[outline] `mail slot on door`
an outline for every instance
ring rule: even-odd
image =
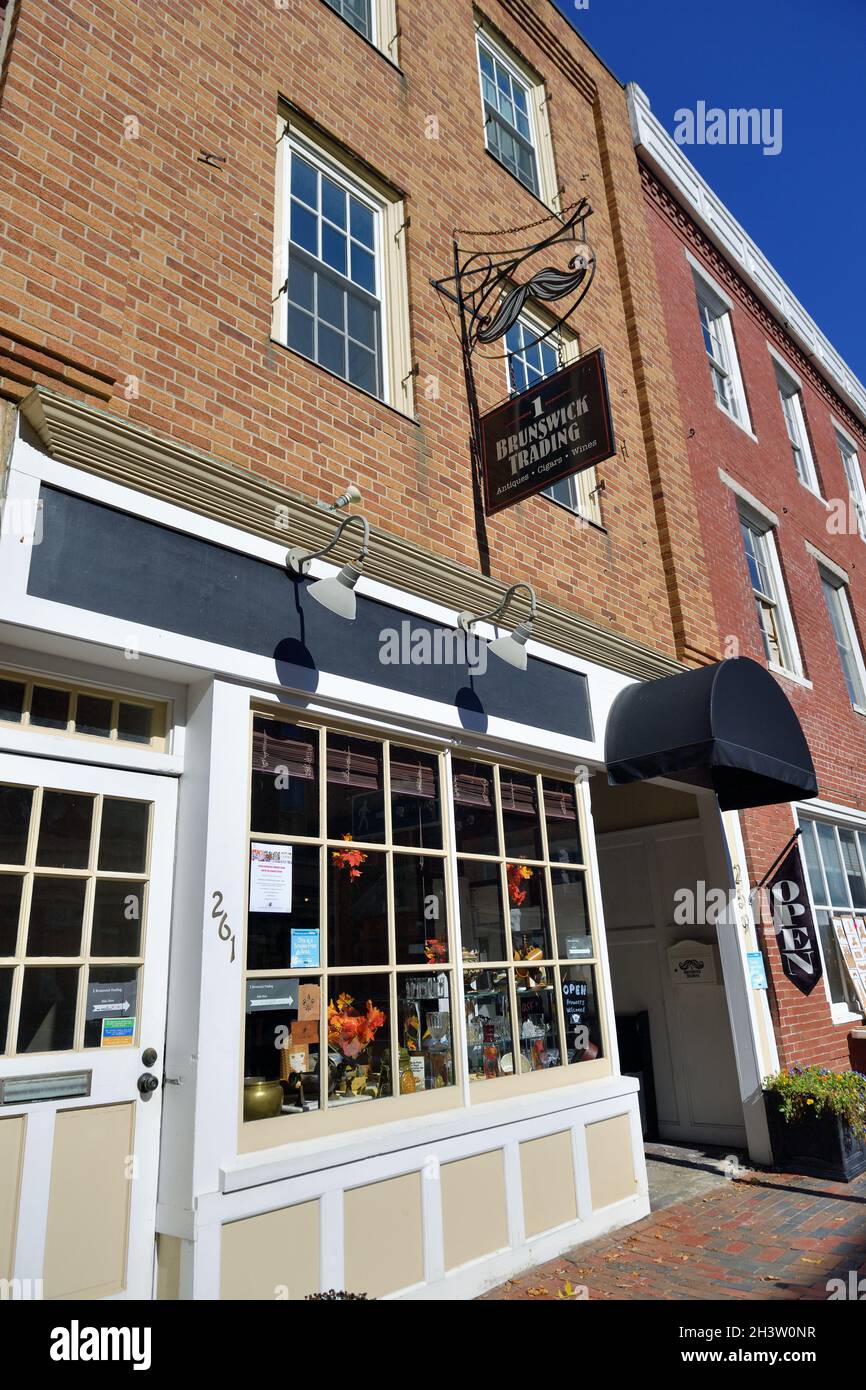
[[[0,1106],[89,1096],[91,1092],[92,1071],[88,1070],[43,1075],[0,1078]]]

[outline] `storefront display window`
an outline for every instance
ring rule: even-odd
[[[457,1024],[464,1027],[470,1081],[541,1072],[604,1057],[603,1036],[597,1001],[597,965],[577,796],[573,783],[489,763],[461,759],[326,728],[255,715],[253,719],[246,1002],[245,1119],[325,1111],[462,1085],[463,1051]],[[442,799],[450,793],[453,810],[453,849]],[[453,940],[458,918],[463,957],[455,963]]]

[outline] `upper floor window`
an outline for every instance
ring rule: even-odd
[[[373,0],[326,0],[326,2],[366,38],[373,39],[373,21],[372,10]]]
[[[535,195],[550,206],[557,207],[558,193],[553,164],[543,84],[518,63],[514,56],[507,52],[484,29],[476,36],[486,145],[489,152]]]
[[[274,336],[297,352],[364,391],[411,413],[411,376],[402,202],[362,178],[347,159],[342,163],[333,147],[314,143],[301,126],[289,120],[278,139],[277,203],[275,259]]]
[[[864,671],[862,654],[856,632],[844,582],[836,576],[822,569],[821,582],[843,674],[851,703],[859,709],[866,710],[866,691],[864,687]]]
[[[393,61],[397,61],[396,5],[394,0],[325,0],[326,4],[371,43],[377,47]]]
[[[801,675],[799,654],[775,545],[772,529],[748,513],[741,512],[740,521],[741,531],[765,654],[770,664],[790,674]]]
[[[576,338],[565,340],[558,334],[539,341],[539,336],[544,330],[544,325],[524,315],[506,334],[508,383],[510,392],[516,394],[525,390],[563,366],[566,359],[572,359],[579,354],[579,345]],[[596,524],[601,525],[598,478],[594,467],[558,480],[543,490],[543,495]]]
[[[750,430],[749,416],[732,327],[730,307],[707,279],[695,271],[694,276],[700,322],[709,364],[712,384],[717,406],[746,429]]]
[[[853,441],[836,429],[836,439],[845,474],[851,500],[856,514],[861,537],[866,541],[866,493],[857,448]]]
[[[801,390],[795,379],[777,364],[776,374],[781,404],[797,476],[802,483],[812,491],[820,495],[820,489],[808,434],[803,407]]]

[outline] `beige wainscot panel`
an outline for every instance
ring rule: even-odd
[[[26,1126],[26,1116],[16,1116],[0,1119],[0,1278],[9,1279],[13,1278],[20,1188]]]
[[[424,1275],[422,1242],[421,1173],[413,1173],[348,1191],[345,1195],[344,1235],[346,1291],[378,1297],[422,1282]]]
[[[528,1237],[578,1219],[573,1164],[571,1131],[566,1131],[524,1142],[520,1146],[520,1151],[525,1227]]]
[[[164,1301],[178,1300],[180,1295],[181,1261],[182,1242],[180,1238],[163,1234],[157,1234],[157,1300]]]
[[[221,1280],[221,1298],[228,1300],[300,1300],[320,1289],[320,1210],[318,1201],[310,1201],[224,1225],[222,1229]]]
[[[503,1154],[500,1149],[442,1165],[441,1174],[445,1267],[449,1270],[507,1247],[508,1243],[507,1210]]]
[[[56,1116],[44,1263],[44,1294],[47,1299],[105,1297],[125,1288],[131,1184],[128,1158],[133,1154],[134,1104],[121,1104],[59,1112]]]
[[[592,1208],[596,1211],[634,1195],[638,1189],[632,1147],[630,1117],[624,1114],[586,1125],[586,1139]]]

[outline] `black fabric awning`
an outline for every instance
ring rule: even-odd
[[[715,790],[722,811],[814,798],[818,789],[812,758],[797,715],[779,685],[764,667],[744,657],[627,687],[614,701],[608,721],[605,752],[609,782],[614,786],[655,777],[666,777]]]

